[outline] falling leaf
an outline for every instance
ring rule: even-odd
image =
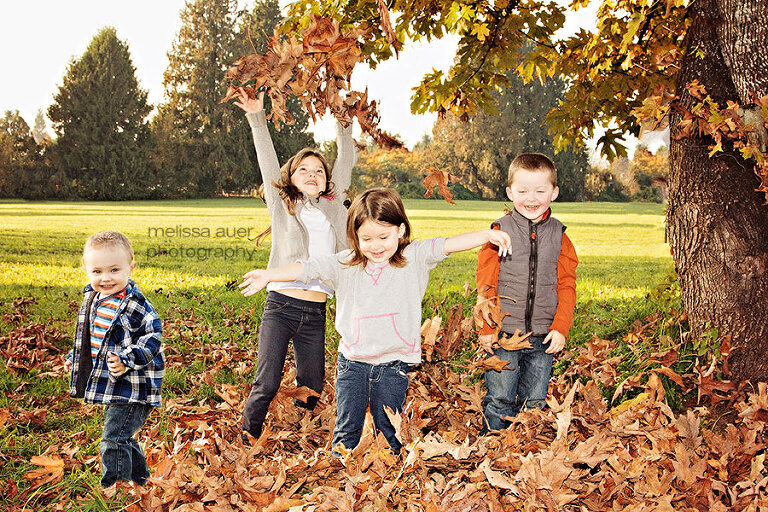
[[[502,360],[496,355],[489,357],[484,357],[478,361],[474,362],[468,366],[470,370],[493,370],[499,372],[507,368],[510,362]]]
[[[520,330],[516,329],[514,333],[507,337],[499,337],[497,344],[506,350],[513,351],[529,348],[533,348],[529,340],[532,333],[532,331],[522,335]]]
[[[426,192],[423,198],[430,198],[433,193],[433,189],[436,185],[438,188],[438,192],[449,204],[455,204],[452,194],[448,188],[448,184],[452,182],[456,182],[460,179],[458,177],[450,174],[446,171],[441,171],[432,167],[428,167],[425,169],[426,175],[422,183],[426,189]]]
[[[425,359],[428,361],[432,361],[432,356],[437,338],[442,322],[442,318],[439,316],[434,316],[433,318],[425,320],[421,328],[421,334],[423,338],[422,345],[425,355]]]
[[[395,49],[396,58],[399,54],[399,50],[402,48],[402,44],[397,39],[391,24],[389,11],[384,0],[378,0],[377,5],[379,13],[381,27],[389,44]]]

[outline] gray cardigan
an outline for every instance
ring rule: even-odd
[[[272,242],[268,268],[284,266],[309,257],[308,251],[309,243],[308,231],[300,219],[300,212],[304,205],[300,200],[295,206],[295,215],[291,215],[279,194],[279,190],[273,184],[280,180],[280,165],[266,123],[265,113],[261,111],[256,113],[247,113],[246,117],[251,127],[256,152],[264,186],[264,195],[272,225]],[[334,164],[331,177],[334,184],[335,195],[328,198],[323,196],[317,200],[316,206],[325,214],[331,225],[335,240],[335,252],[347,249],[346,226],[347,210],[343,203],[346,198],[346,192],[350,185],[352,169],[357,159],[357,154],[352,134],[352,125],[344,129],[337,121],[337,158]]]

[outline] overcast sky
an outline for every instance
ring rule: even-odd
[[[50,106],[72,58],[81,56],[94,36],[104,26],[114,26],[119,38],[128,44],[141,88],[147,89],[150,103],[156,105],[163,101],[163,74],[168,64],[167,55],[181,25],[179,13],[185,5],[185,0],[134,0],[129,2],[110,0],[39,0],[28,2],[0,0],[0,19],[4,20],[0,34],[0,69],[4,78],[0,81],[0,115],[8,110],[18,110],[31,127],[39,108],[45,113]],[[359,65],[353,73],[353,88],[361,91],[368,87],[370,100],[376,98],[381,116],[380,126],[387,132],[400,135],[409,148],[430,133],[435,115],[414,116],[410,112],[410,95],[424,74],[434,68],[448,70],[454,54],[456,40],[441,40],[431,44],[409,45],[397,60],[391,59],[372,71]],[[594,25],[593,11],[586,10],[567,18],[570,29]],[[318,141],[333,138],[333,120],[327,119],[312,128]]]

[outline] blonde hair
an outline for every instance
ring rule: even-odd
[[[402,253],[404,249],[411,241],[411,229],[402,200],[396,190],[389,188],[374,188],[366,191],[356,197],[349,208],[347,220],[347,236],[352,253],[351,258],[345,263],[351,267],[358,264],[367,265],[367,259],[362,252],[357,234],[358,229],[365,221],[370,220],[378,223],[396,226],[405,225],[405,232],[399,240],[396,252],[390,259],[390,264],[395,267],[403,267],[406,263],[406,259]]]
[[[132,262],[134,258],[134,253],[131,242],[126,236],[119,232],[115,231],[102,231],[91,236],[86,242],[84,247],[83,254],[88,250],[99,249],[106,247],[113,248],[120,248],[126,251]]]
[[[291,157],[280,169],[280,178],[278,182],[273,182],[273,184],[279,191],[279,195],[284,202],[290,214],[295,216],[295,204],[303,197],[302,193],[296,186],[291,183],[291,177],[304,159],[309,156],[313,156],[319,159],[325,171],[326,187],[324,191],[319,194],[319,197],[325,197],[333,194],[334,186],[332,182],[331,170],[326,160],[320,152],[312,148],[304,148]]]
[[[557,172],[554,164],[551,159],[545,155],[538,153],[524,153],[517,156],[511,163],[509,167],[508,174],[507,185],[511,186],[516,172],[520,170],[525,170],[531,172],[548,172],[550,181],[553,187],[557,186]]]

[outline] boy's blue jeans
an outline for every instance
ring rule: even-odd
[[[529,337],[532,348],[510,351],[498,347],[493,354],[510,363],[503,371],[487,370],[485,374],[486,395],[483,400],[484,419],[481,435],[491,430],[499,430],[507,427],[512,423],[501,416],[515,417],[522,409],[544,408],[553,362],[553,355],[545,352],[548,345],[541,344],[546,336]]]
[[[101,483],[102,487],[109,487],[119,480],[128,482],[132,481],[141,485],[145,484],[150,475],[143,452],[137,441],[133,437],[144,424],[153,407],[149,405],[140,403],[119,403],[106,405],[104,411],[104,426],[102,438],[100,444],[100,451],[102,466],[102,476]]]
[[[399,453],[402,445],[395,436],[395,430],[383,407],[387,406],[397,412],[401,412],[405,402],[409,381],[408,375],[409,365],[399,360],[375,365],[361,362],[348,360],[339,351],[337,362],[336,393],[337,415],[332,444],[335,448],[340,443],[350,450],[357,446],[361,437],[365,419],[366,410],[370,407],[375,429],[383,433],[393,451]]]
[[[326,303],[301,300],[271,290],[266,299],[259,329],[258,351],[255,377],[243,411],[243,430],[257,438],[261,435],[264,422],[270,405],[279,390],[289,344],[293,340],[297,385],[309,387],[318,393],[322,392],[324,383]],[[319,399],[315,397],[309,397],[306,403],[301,402],[296,404],[312,410]]]

